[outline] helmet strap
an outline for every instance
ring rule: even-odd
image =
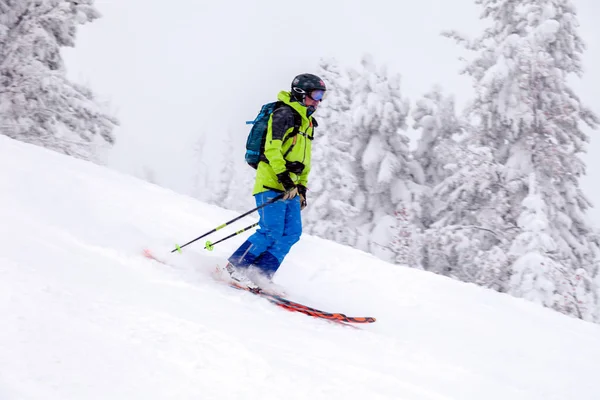
[[[293,87],[290,93],[291,93],[291,99],[298,102],[303,106],[306,106],[305,101],[307,95],[303,90],[300,92],[296,91]]]

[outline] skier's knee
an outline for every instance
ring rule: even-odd
[[[266,234],[267,238],[273,243],[279,241],[284,235],[284,230],[282,229],[269,229],[269,230]]]

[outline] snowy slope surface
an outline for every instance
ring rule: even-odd
[[[292,251],[276,279],[292,298],[326,310],[378,317],[376,324],[353,329],[282,310],[253,295],[228,288],[210,279],[210,270],[240,244],[243,236],[220,245],[208,256],[199,243],[171,259],[170,267],[143,258],[139,251],[144,245],[168,251],[174,243],[187,241],[233,217],[234,213],[194,200],[104,168],[0,137],[0,400],[135,399],[378,399],[459,400],[506,399],[600,399],[600,388],[596,380],[600,355],[600,328],[520,300],[424,272],[387,264],[369,255],[306,235]]]

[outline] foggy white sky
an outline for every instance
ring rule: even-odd
[[[402,73],[404,95],[413,102],[437,82],[462,102],[470,96],[470,80],[458,75],[460,50],[453,42],[438,35],[441,30],[454,29],[476,35],[484,24],[478,18],[480,10],[472,0],[370,0],[329,0],[321,2],[285,2],[280,0],[228,1],[184,0],[96,0],[96,5],[105,17],[79,29],[77,48],[64,51],[70,77],[90,85],[94,91],[110,102],[123,124],[117,131],[117,142],[110,160],[111,166],[126,172],[135,172],[145,165],[155,169],[160,179],[176,190],[185,190],[193,167],[187,155],[196,138],[205,132],[217,138],[228,130],[240,135],[243,141],[248,130],[243,121],[253,118],[261,104],[272,100],[279,90],[288,88],[291,78],[298,73],[312,72],[321,57],[334,57],[346,64],[356,64],[365,52],[373,54],[378,64],[387,64],[390,71]],[[582,35],[589,47],[583,58],[587,74],[582,81],[574,80],[573,85],[585,102],[600,115],[600,27],[600,2],[596,0],[574,0],[578,8]],[[584,189],[599,208],[592,214],[600,225],[600,188],[593,183],[600,181],[600,140],[597,132],[587,130],[593,138],[587,158],[588,176],[584,181]]]

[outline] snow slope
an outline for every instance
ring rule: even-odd
[[[296,247],[275,279],[293,298],[327,310],[378,317],[377,323],[356,330],[282,310],[251,294],[236,291],[212,280],[208,272],[242,241],[243,237],[220,244],[210,256],[196,243],[172,258],[170,267],[142,258],[139,250],[146,245],[164,252],[178,242],[185,242],[231,218],[234,214],[104,168],[0,137],[0,400],[33,399],[334,399],[343,398],[440,400],[523,399],[600,399],[600,388],[595,380],[600,353],[600,327],[555,313],[524,301],[416,270],[387,264],[364,253],[306,235]]]

